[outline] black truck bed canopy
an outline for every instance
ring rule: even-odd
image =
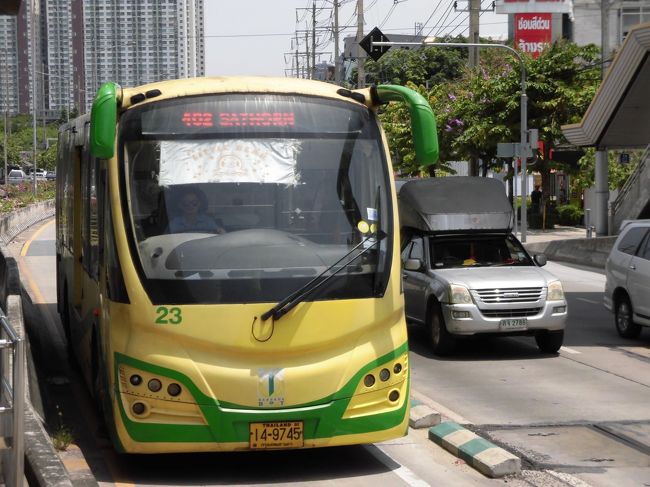
[[[401,187],[398,195],[400,222],[401,227],[408,227],[426,232],[447,233],[477,231],[503,232],[508,233],[513,229],[513,210],[507,197],[504,184],[498,180],[489,178],[460,176],[460,177],[426,178],[410,180]]]

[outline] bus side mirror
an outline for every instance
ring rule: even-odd
[[[118,84],[111,82],[107,82],[102,85],[98,91],[92,106],[91,112],[90,133],[90,149],[92,154],[96,157],[102,159],[107,159],[113,157],[115,150],[115,142],[118,101],[121,96],[121,89]]]
[[[385,103],[389,101],[400,101],[404,102],[408,105],[411,118],[411,129],[417,160],[422,165],[430,165],[434,163],[438,160],[439,152],[436,118],[429,104],[425,98],[417,92],[409,88],[397,85],[380,85],[375,87],[371,90],[372,98],[376,98],[378,103]]]
[[[534,257],[534,259],[537,264],[537,265],[541,267],[546,265],[547,261],[547,259],[545,255],[543,254],[536,254]]]

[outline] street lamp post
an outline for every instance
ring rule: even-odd
[[[468,48],[472,47],[485,48],[498,48],[507,50],[516,57],[520,65],[520,71],[521,75],[520,82],[521,91],[520,98],[520,136],[519,155],[521,162],[521,171],[523,175],[521,197],[522,201],[521,214],[521,242],[526,243],[527,217],[527,173],[526,160],[532,150],[528,147],[527,110],[526,77],[526,71],[524,62],[519,52],[512,48],[503,44],[489,43],[467,43],[445,42],[430,42],[425,40],[421,42],[382,42],[371,40],[371,50],[373,46],[417,46],[440,47],[453,47]],[[515,222],[517,217],[516,207],[515,209]]]

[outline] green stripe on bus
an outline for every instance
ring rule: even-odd
[[[251,407],[220,402],[203,394],[188,377],[179,372],[147,363],[119,353],[115,354],[115,379],[117,384],[119,365],[123,363],[145,371],[172,378],[184,385],[194,397],[209,425],[177,425],[158,423],[143,423],[131,420],[127,415],[118,393],[118,403],[122,420],[129,434],[135,441],[144,442],[249,442],[249,422],[289,421],[299,419],[304,420],[304,436],[306,440],[377,431],[389,429],[401,423],[409,406],[408,395],[401,408],[381,414],[356,418],[343,419],[342,417],[359,382],[368,371],[408,351],[408,345],[405,343],[397,349],[367,364],[340,390],[319,400],[279,410],[269,409],[261,409],[251,413]],[[296,412],[295,408],[307,408],[326,404],[326,407]],[[225,412],[220,406],[231,409]]]

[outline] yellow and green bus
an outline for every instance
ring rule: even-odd
[[[101,408],[117,452],[149,453],[307,448],[376,442],[404,435],[408,429],[409,361],[402,292],[396,197],[388,146],[377,117],[378,106],[396,100],[409,106],[415,149],[422,165],[435,161],[438,153],[435,117],[423,96],[399,85],[350,90],[322,82],[281,78],[234,77],[169,80],[128,89],[109,82],[99,89],[90,113],[61,126],[58,146],[56,218],[58,306],[70,348]]]

